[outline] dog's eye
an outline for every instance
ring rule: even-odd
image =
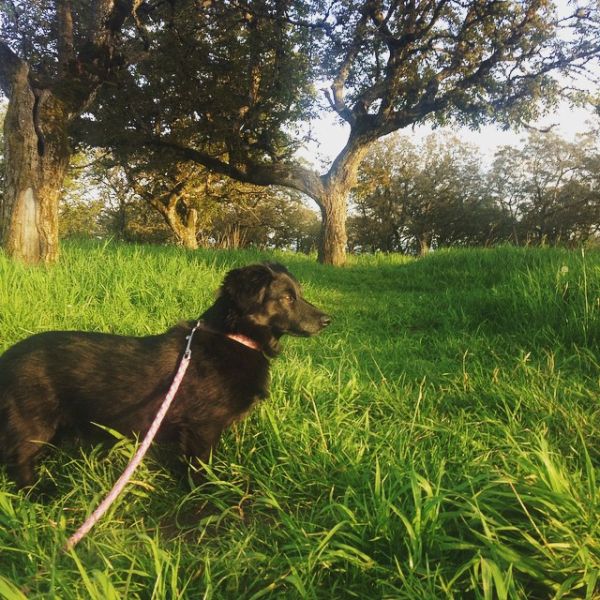
[[[288,294],[281,296],[281,299],[283,302],[292,303],[295,301],[295,298],[292,296]]]

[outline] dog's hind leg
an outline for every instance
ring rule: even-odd
[[[16,482],[18,488],[30,487],[35,482],[36,478],[35,466],[44,448],[44,443],[49,441],[54,436],[42,435],[37,435],[31,431],[29,439],[24,439],[11,433],[8,437],[9,448],[5,448],[4,459],[9,477]],[[48,433],[39,431],[40,434]]]
[[[15,397],[8,399],[5,392],[2,399],[3,410],[0,411],[0,441],[3,461],[6,465],[9,477],[14,480],[19,488],[30,487],[36,481],[35,467],[40,455],[44,449],[46,444],[54,439],[58,425],[58,419],[53,411],[44,413],[37,411],[26,412],[27,403],[18,403]]]
[[[35,459],[37,455],[37,451],[29,456],[19,456],[12,458],[8,456],[7,463],[7,471],[9,478],[14,481],[19,489],[31,487],[35,481],[36,477],[35,468]]]

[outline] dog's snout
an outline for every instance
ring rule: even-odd
[[[332,319],[329,315],[328,315],[325,314],[320,317],[320,322],[322,327],[326,327],[327,326],[331,323]]]

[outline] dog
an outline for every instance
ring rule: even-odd
[[[36,334],[15,344],[0,357],[0,458],[19,488],[31,487],[36,481],[36,464],[44,447],[63,439],[92,440],[101,425],[127,435],[144,435],[150,426],[170,386],[186,346],[186,338],[197,321],[188,321],[177,325],[160,335],[133,337],[82,331],[52,331]],[[257,400],[268,395],[269,361],[280,353],[280,339],[283,335],[312,336],[328,325],[332,319],[302,297],[299,282],[285,267],[276,263],[264,263],[233,269],[226,275],[215,302],[201,316],[191,343],[191,363],[157,436],[157,441],[175,445],[182,457],[206,462],[225,428],[245,415]]]

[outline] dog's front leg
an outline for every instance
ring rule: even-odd
[[[204,481],[204,473],[200,463],[208,464],[211,454],[217,445],[222,431],[221,427],[204,425],[191,430],[182,431],[180,438],[181,450],[182,454],[188,463],[193,465],[191,472],[192,479],[197,486]]]

